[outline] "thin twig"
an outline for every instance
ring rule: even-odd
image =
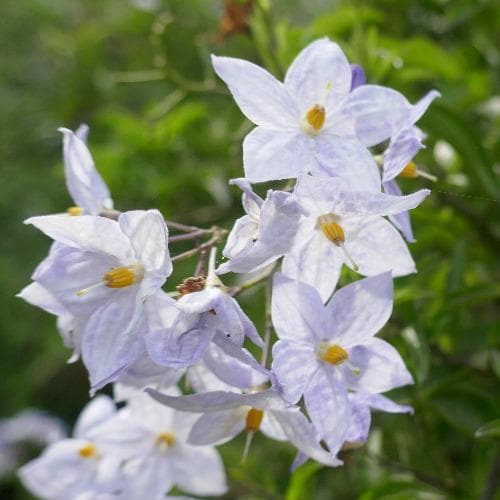
[[[175,242],[184,241],[195,239],[198,239],[203,236],[209,234],[211,234],[215,231],[212,229],[202,229],[188,233],[177,235],[176,235],[169,237],[169,243]]]
[[[182,253],[172,257],[171,260],[173,262],[177,262],[191,257],[201,253],[203,251],[212,247],[217,244],[226,232],[226,231],[219,228],[209,240],[195,248]]]
[[[201,230],[203,229],[196,226],[192,226],[168,220],[165,219],[165,222],[168,227],[174,229],[184,232],[191,232]]]

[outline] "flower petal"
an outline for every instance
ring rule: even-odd
[[[413,383],[413,379],[396,349],[386,342],[377,338],[373,338],[362,346],[353,347],[349,352],[349,360],[352,365],[359,369],[359,372],[354,373],[346,368],[344,374],[348,387],[354,390],[371,393],[378,393],[388,391],[394,388]]]
[[[323,321],[323,304],[317,291],[309,285],[290,278],[280,273],[276,273],[273,280],[272,313],[273,324],[280,339],[309,344],[315,343],[326,325]]]
[[[297,403],[318,367],[318,364],[313,346],[280,340],[274,344],[272,351],[273,357],[272,370],[276,376],[284,397],[287,401],[293,404]]]
[[[115,257],[120,260],[125,260],[131,257],[132,251],[130,243],[128,239],[122,232],[117,222],[113,220],[99,216],[85,215],[74,217],[63,215],[50,215],[44,216],[32,217],[26,220],[24,224],[32,224],[51,238],[65,245],[85,251],[94,252],[101,252]]]
[[[73,433],[75,437],[84,439],[91,433],[92,429],[114,416],[116,412],[116,408],[112,399],[105,395],[98,395],[88,403],[80,414],[74,428]]]
[[[248,61],[240,59],[225,57],[219,57],[212,55],[212,64],[217,74],[227,85],[241,110],[253,123],[272,129],[293,128],[298,123],[299,115],[295,104],[282,83],[275,79],[272,75],[262,68]]]
[[[257,127],[246,136],[243,143],[243,160],[245,176],[250,182],[255,183],[275,180],[295,178],[301,173],[318,172],[319,166],[314,156],[314,139],[309,137],[299,130],[273,130],[261,127]]]
[[[286,74],[284,83],[286,88],[299,104],[301,113],[304,114],[308,109],[316,104],[323,104],[327,110],[335,108],[350,91],[351,85],[351,69],[346,57],[338,45],[327,38],[323,38],[315,41],[302,50],[292,63]]]
[[[91,155],[85,143],[87,133],[80,129],[75,133],[68,129],[59,127],[59,131],[64,134],[63,145],[64,163],[67,188],[76,205],[82,208],[86,214],[98,215],[105,209],[113,209],[113,202],[108,187],[96,169]],[[81,135],[85,136],[82,140]]]
[[[369,339],[383,327],[391,315],[393,303],[393,280],[390,271],[379,275],[359,280],[344,287],[337,291],[325,307],[326,320],[330,328],[325,332],[327,338],[337,341],[342,347],[346,348],[360,344]]]
[[[221,411],[205,413],[196,421],[192,428],[188,438],[189,443],[197,446],[204,445],[220,445],[232,439],[241,432],[242,432],[245,426],[245,420],[247,409],[243,408],[238,408]]]
[[[327,444],[331,453],[335,456],[343,445],[350,418],[350,409],[347,396],[347,391],[343,384],[339,379],[338,371],[321,367],[312,378],[309,385],[306,389],[304,395],[304,399],[307,411],[312,422],[321,437]]]

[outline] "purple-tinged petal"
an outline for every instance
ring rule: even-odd
[[[323,233],[315,228],[316,221],[309,219],[304,222],[299,229],[294,245],[291,251],[285,255],[282,264],[282,270],[284,275],[307,284],[316,289],[320,295],[322,302],[327,302],[334,290],[338,281],[344,257],[340,249],[325,237]]]
[[[85,143],[86,137],[83,139],[78,136],[82,135],[86,136],[83,129],[79,130],[75,135],[71,130],[64,128],[58,130],[64,134],[63,143],[64,164],[67,188],[76,205],[82,208],[86,214],[97,215],[105,209],[113,209],[113,202],[108,188],[100,175],[97,171],[91,155]]]
[[[229,185],[236,185],[243,191],[242,202],[245,212],[253,217],[258,217],[263,200],[261,197],[254,192],[250,183],[246,178],[236,178],[229,181]]]
[[[414,411],[412,407],[407,405],[401,405],[396,403],[387,397],[381,394],[360,393],[356,393],[356,400],[361,403],[368,405],[371,409],[391,413],[408,413],[413,414]]]
[[[430,190],[426,189],[422,189],[409,195],[399,196],[392,196],[384,193],[354,192],[345,192],[340,195],[337,203],[334,208],[334,212],[339,215],[344,215],[348,216],[355,215],[375,216],[380,215],[393,215],[416,207],[430,194]]]
[[[257,127],[246,136],[243,143],[243,160],[245,176],[252,184],[272,180],[277,180],[295,178],[300,174],[306,174],[310,172],[317,172],[320,168],[314,156],[314,138],[307,136],[299,130],[272,130],[265,128]]]
[[[323,104],[327,110],[334,109],[343,98],[349,93],[351,85],[351,70],[346,57],[338,45],[327,38],[323,38],[313,42],[300,52],[289,68],[285,77],[285,87],[298,104],[302,114],[316,104]]]
[[[330,329],[325,331],[325,339],[334,340],[344,348],[348,348],[363,343],[377,333],[385,324],[391,315],[393,303],[393,280],[390,271],[379,275],[359,280],[344,287],[336,292],[326,306],[325,311],[327,324],[331,325]]]
[[[343,371],[347,386],[352,389],[370,393],[378,393],[388,391],[394,388],[413,383],[413,379],[406,367],[399,353],[388,343],[378,338],[373,338],[364,344],[350,349],[349,354],[349,363],[358,369],[354,372],[346,366]]]
[[[288,440],[287,436],[284,432],[279,419],[275,417],[275,412],[271,411],[264,411],[263,416],[259,429],[264,435],[272,439],[280,441],[286,441]]]
[[[435,90],[430,91],[414,105],[413,105],[410,113],[410,117],[411,125],[415,123],[420,119],[434,99],[441,97],[441,94]]]
[[[280,273],[276,273],[274,277],[272,301],[272,317],[274,326],[280,339],[298,342],[308,345],[315,343],[326,325],[323,321],[323,304],[319,295],[315,289],[305,284],[289,278]]]
[[[63,244],[83,251],[94,252],[101,252],[121,260],[127,260],[133,255],[129,240],[122,232],[117,222],[113,220],[99,216],[85,215],[74,217],[63,215],[44,216],[32,217],[26,220],[24,224],[32,224],[51,238]]]
[[[245,426],[245,420],[248,408],[240,407],[222,411],[205,413],[196,421],[192,428],[188,438],[188,443],[199,446],[204,445],[220,445],[232,439],[241,432],[242,432]]]
[[[74,428],[73,435],[77,438],[86,439],[91,433],[94,428],[115,415],[116,411],[115,405],[112,399],[105,395],[98,395],[87,404],[80,414]]]
[[[163,217],[158,210],[150,210],[146,211],[139,210],[122,213],[119,217],[118,223],[122,231],[130,240],[136,259],[144,265],[146,270],[151,273],[155,273],[159,281],[158,288],[162,285],[166,278],[172,271],[172,265],[168,249],[168,230]]]
[[[315,351],[315,346],[279,340],[274,345],[272,350],[273,358],[272,370],[275,374],[280,385],[285,399],[289,402],[293,404],[297,403],[304,392],[309,383],[311,378],[315,373],[318,367],[318,363]]]
[[[144,350],[144,337],[147,327],[143,313],[143,306],[133,293],[122,296],[121,300],[110,301],[93,313],[86,325],[82,343],[82,357],[85,365],[89,372],[91,386],[94,391],[117,379],[120,373],[138,359]]]
[[[351,71],[352,75],[351,87],[351,91],[360,86],[366,84],[366,77],[365,73],[363,69],[360,65],[356,64],[350,64]]]
[[[75,133],[75,134],[79,139],[85,143],[87,143],[89,132],[89,128],[87,124],[81,123]]]
[[[383,161],[383,183],[389,181],[398,175],[417,153],[421,149],[424,147],[422,143],[420,133],[415,126],[404,129],[392,138],[388,148],[384,154]]]
[[[226,478],[223,464],[219,454],[213,447],[203,446],[193,446],[185,445],[175,450],[172,462],[173,474],[177,486],[191,494],[215,496],[223,495],[227,490]]]
[[[202,413],[226,410],[239,407],[243,405],[265,410],[266,409],[282,409],[286,407],[285,403],[279,394],[273,389],[268,389],[264,391],[250,394],[245,394],[223,391],[217,391],[176,397],[167,395],[151,389],[146,389],[146,392],[159,403],[184,412],[189,412]]]
[[[300,450],[300,452],[313,459],[325,465],[332,466],[337,466],[343,463],[335,457],[335,453],[330,453],[324,449],[319,443],[319,437],[313,426],[301,412],[297,408],[284,411],[273,411],[272,416],[278,421],[289,441]],[[299,462],[293,464],[297,467],[306,461],[301,459]]]
[[[307,411],[312,422],[321,437],[327,444],[331,453],[335,456],[342,446],[344,442],[350,418],[350,407],[348,402],[347,391],[344,385],[340,380],[340,373],[336,370],[330,367],[320,367],[312,378],[309,385],[306,389],[304,395],[304,399]]]
[[[353,260],[359,266],[359,273],[365,276],[372,276],[387,271],[392,271],[393,277],[404,276],[416,272],[415,264],[406,244],[398,232],[391,223],[381,217],[368,217],[357,230],[355,238],[350,239],[346,232],[346,246]],[[345,263],[350,266],[349,261]]]
[[[275,79],[272,75],[262,68],[250,62],[241,59],[212,56],[212,64],[219,77],[226,83],[242,112],[254,123],[271,129],[292,128],[298,126],[299,114],[295,104],[282,83]]]
[[[54,315],[58,316],[68,314],[67,310],[64,307],[47,289],[37,282],[33,282],[21,290],[16,296],[23,299],[30,304],[38,307]]]
[[[322,134],[317,137],[315,143],[315,156],[320,168],[312,173],[324,177],[339,177],[348,184],[350,190],[361,191],[368,191],[377,193],[381,191],[381,181],[380,172],[373,157],[369,152],[358,140],[345,137],[338,137],[333,130],[328,130],[327,133]]]
[[[356,136],[365,146],[369,147],[379,144],[410,124],[411,105],[403,95],[389,88],[373,85],[362,85],[354,90],[347,98],[342,108],[339,120],[345,117],[353,118],[355,122]]]
[[[251,365],[247,362],[242,362],[241,360],[227,354],[219,347],[215,343],[211,343],[205,353],[203,361],[208,368],[222,381],[229,385],[243,389],[249,389],[264,384],[268,381],[268,376],[262,373],[262,371],[254,368],[257,363],[245,349],[248,360],[252,359]]]
[[[406,241],[411,243],[416,241],[414,237],[411,225],[410,216],[408,211],[405,211],[398,214],[392,215],[389,216],[389,219],[393,224],[402,234],[406,240]],[[384,191],[388,194],[396,196],[402,196],[403,194],[399,188],[399,187],[394,179],[390,180],[392,181],[384,182],[383,185]]]
[[[345,439],[345,440],[348,445],[355,446],[365,442],[368,438],[371,421],[371,413],[368,405],[358,403],[356,398],[349,397],[349,401],[351,409],[351,416]]]

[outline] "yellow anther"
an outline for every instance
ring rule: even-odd
[[[161,448],[162,450],[166,450],[167,448],[172,447],[175,443],[175,439],[174,435],[168,432],[158,434],[156,441],[157,446]]]
[[[337,246],[341,246],[345,241],[345,236],[344,232],[342,228],[338,223],[334,222],[325,222],[320,225],[322,231],[325,236],[332,242]]]
[[[423,177],[432,181],[435,182],[437,181],[437,177],[424,171],[418,169],[417,165],[411,160],[403,169],[398,175],[399,177],[404,178],[414,179],[419,177]]]
[[[316,104],[306,112],[306,119],[307,123],[311,126],[314,131],[319,131],[323,126],[325,121],[326,115],[324,107],[318,104]]]
[[[337,366],[341,364],[348,359],[348,355],[347,351],[338,345],[335,344],[322,347],[319,351],[319,355],[320,359],[332,365]]]
[[[80,448],[77,453],[83,458],[93,458],[97,457],[98,454],[97,449],[94,444],[88,443]]]
[[[399,174],[399,177],[404,178],[417,178],[419,174],[418,173],[416,164],[412,161],[410,161],[403,169]]]
[[[248,412],[246,418],[246,424],[245,428],[247,432],[255,432],[259,430],[263,417],[264,412],[262,410],[251,408]]]
[[[136,265],[134,266],[129,266],[119,267],[115,268],[108,272],[104,275],[103,280],[106,287],[113,288],[121,288],[129,286],[142,280],[144,273],[143,267]]]
[[[67,209],[67,211],[68,215],[73,216],[77,216],[82,215],[83,211],[84,210],[80,207],[78,206],[72,206]]]

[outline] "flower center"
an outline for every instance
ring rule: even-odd
[[[72,206],[67,208],[67,214],[71,216],[77,216],[82,215],[83,211],[83,210],[81,207],[77,206]]]
[[[348,359],[348,355],[347,351],[340,346],[336,344],[331,345],[329,344],[321,344],[318,350],[318,357],[322,360],[332,365],[337,366],[341,364]]]
[[[183,280],[182,283],[176,286],[176,290],[182,295],[186,295],[192,293],[201,291],[205,288],[205,284],[206,280],[204,275],[199,275],[197,276],[189,277]]]
[[[263,417],[264,411],[255,408],[251,408],[248,412],[246,418],[246,423],[245,428],[247,432],[255,432],[259,430]]]
[[[437,181],[437,177],[426,172],[419,170],[416,164],[411,160],[402,170],[398,175],[398,177],[403,178],[414,179],[419,177],[423,177],[432,181],[435,182]]]
[[[78,453],[82,458],[96,458],[98,455],[97,449],[94,444],[89,443],[79,448]]]
[[[162,451],[166,451],[168,448],[172,447],[175,443],[175,438],[173,434],[168,432],[165,432],[158,434],[156,440],[156,444]]]
[[[306,123],[309,125],[311,133],[316,133],[320,131],[324,125],[326,117],[325,109],[322,105],[316,104],[307,111],[305,119]]]
[[[340,247],[346,259],[354,271],[359,271],[359,266],[356,264],[344,245],[345,241],[345,235],[343,227],[339,224],[340,218],[338,215],[331,213],[320,215],[317,219],[316,228],[321,230],[327,239],[333,243],[338,247]]]
[[[142,265],[132,265],[128,266],[118,267],[111,270],[104,275],[103,280],[106,287],[113,288],[121,288],[129,286],[142,280],[144,276],[144,269]]]
[[[77,291],[76,294],[79,297],[86,295],[91,290],[103,286],[110,288],[122,288],[130,286],[142,280],[144,276],[144,266],[141,264],[134,264],[136,265],[125,266],[114,268],[109,271],[103,276],[102,281],[83,289]]]

